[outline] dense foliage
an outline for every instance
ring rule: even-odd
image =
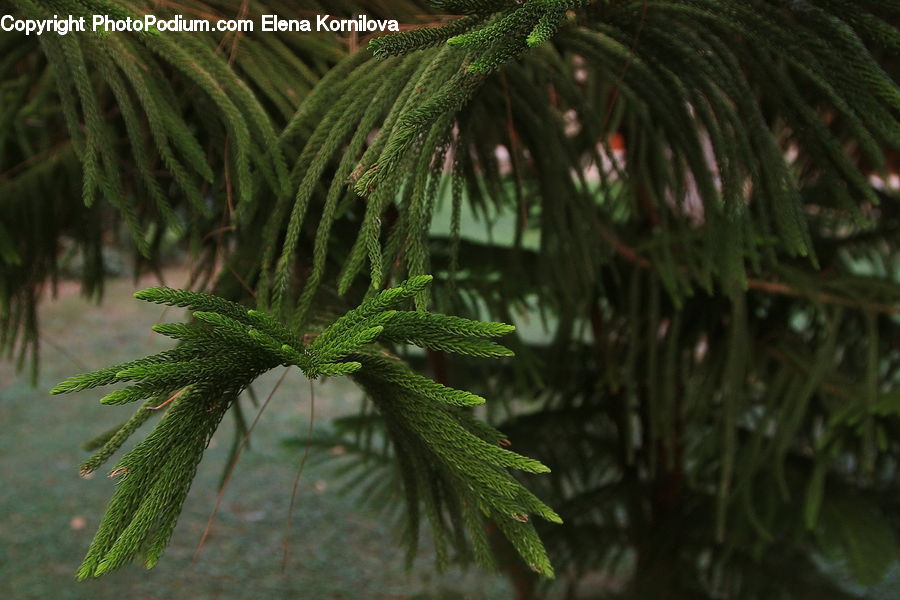
[[[823,559],[839,561],[862,583],[876,582],[897,558],[897,461],[900,441],[898,191],[889,185],[900,152],[899,7],[891,0],[436,0],[431,8],[376,1],[329,4],[327,12],[414,17],[429,21],[408,31],[369,40],[298,34],[78,34],[24,38],[0,33],[0,346],[23,359],[37,351],[36,299],[76,254],[86,293],[99,295],[106,270],[102,248],[117,236],[133,244],[138,269],[156,268],[163,248],[174,241],[190,249],[195,287],[218,296],[160,289],[140,292],[145,299],[193,307],[195,322],[158,327],[182,343],[170,352],[68,380],[57,391],[73,390],[124,380],[138,381],[106,399],[148,403],[99,452],[105,460],[155,407],[175,395],[157,429],[120,460],[127,469],[80,575],[100,575],[144,551],[152,565],[166,543],[204,446],[222,416],[257,374],[280,363],[299,366],[309,376],[351,374],[377,409],[337,423],[316,444],[342,444],[363,476],[374,472],[382,492],[369,498],[405,505],[406,540],[414,548],[420,519],[433,529],[440,559],[496,561],[511,575],[522,598],[539,593],[536,581],[490,526],[495,523],[533,570],[550,575],[550,561],[574,588],[583,577],[600,570],[632,598],[836,598],[849,595],[822,569]],[[11,0],[15,14],[35,16],[168,10],[149,0]],[[326,9],[309,2],[191,2],[192,10],[208,16],[297,15]],[[521,325],[509,339],[516,358],[477,359],[511,354],[489,339]],[[474,420],[470,403],[491,398],[483,415],[504,434]],[[414,302],[415,312],[378,304],[394,293]],[[504,468],[552,472],[528,479],[525,487]],[[530,460],[496,446],[508,437]],[[167,449],[166,460],[147,465],[147,452]],[[558,522],[533,528],[528,514]],[[437,382],[415,373],[429,367]]]

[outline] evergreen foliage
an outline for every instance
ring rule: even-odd
[[[250,380],[277,365],[297,366],[309,377],[349,375],[377,410],[338,423],[314,443],[347,447],[349,487],[381,490],[371,498],[389,506],[404,493],[405,539],[413,556],[421,520],[432,526],[440,563],[468,556],[511,572],[524,599],[535,586],[495,544],[492,521],[538,574],[552,574],[548,554],[571,584],[600,569],[629,579],[629,598],[839,598],[848,596],[815,562],[823,555],[844,563],[859,582],[875,582],[897,558],[898,352],[900,300],[897,191],[875,183],[896,172],[900,143],[899,8],[894,0],[595,0],[436,0],[429,11],[456,16],[376,39],[352,53],[327,36],[111,35],[30,38],[0,33],[0,350],[37,357],[36,304],[46,281],[60,278],[62,238],[84,256],[84,292],[102,291],[104,237],[122,228],[135,247],[139,266],[155,268],[166,235],[188,244],[196,263],[194,286],[217,295],[158,287],[138,293],[141,299],[191,308],[196,320],[154,328],[181,343],[167,352],[72,378],[55,387],[57,394],[126,381],[104,403],[142,402],[131,421],[93,441],[98,452],[83,467],[96,470],[161,405],[171,400],[153,432],[118,462],[118,489],[78,576],[100,576],[141,554],[151,566],[163,550],[208,438]],[[500,448],[508,439],[469,414],[486,396],[488,416],[522,449],[554,468],[528,485],[560,513],[550,510],[505,469],[545,473],[543,464]],[[544,324],[551,341],[512,336],[517,358],[483,367],[477,358],[513,355],[493,339],[513,332],[509,324],[530,318]],[[99,2],[11,0],[18,16],[98,11]],[[326,11],[397,15],[402,3],[345,2]],[[480,238],[462,230],[467,217],[510,224],[510,234]],[[408,343],[425,349],[438,381],[421,377],[415,356],[399,359]],[[296,7],[278,1],[245,3],[250,14],[292,14]],[[153,3],[121,0],[114,10],[145,13]],[[231,2],[204,2],[216,15],[234,16]],[[437,234],[439,215],[448,215],[448,232]]]
[[[82,473],[92,472],[108,460],[156,409],[169,405],[164,417],[146,438],[122,457],[110,474],[120,481],[78,574],[79,579],[101,576],[130,562],[140,553],[148,569],[157,563],[169,539],[203,451],[226,411],[257,376],[279,365],[298,367],[308,377],[353,375],[381,409],[391,428],[392,442],[408,454],[404,459],[414,468],[403,482],[411,508],[409,544],[416,545],[419,503],[423,503],[438,541],[448,536],[448,517],[457,528],[464,521],[470,536],[483,538],[486,518],[498,524],[533,569],[544,575],[553,575],[548,557],[528,518],[532,514],[559,523],[559,517],[506,472],[507,467],[538,474],[549,471],[543,464],[496,446],[496,434],[487,436],[460,408],[485,402],[480,396],[447,387],[419,375],[374,345],[382,333],[404,341],[411,334],[425,346],[440,346],[466,354],[510,356],[512,352],[483,338],[501,336],[515,329],[501,323],[482,322],[436,314],[395,310],[430,284],[431,277],[416,277],[375,295],[327,326],[307,345],[273,317],[206,293],[153,287],[134,294],[140,300],[189,308],[197,323],[156,325],[154,331],[182,342],[175,349],[67,379],[51,391],[57,395],[122,382],[137,382],[102,397],[101,404],[118,404],[145,401],[132,418],[107,438],[82,466]],[[446,562],[445,549],[438,554]]]

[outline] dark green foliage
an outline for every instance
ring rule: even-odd
[[[450,38],[467,30],[481,21],[481,18],[473,16],[454,20],[445,25],[436,27],[425,27],[416,29],[396,35],[383,36],[375,38],[369,43],[369,49],[375,57],[380,58],[407,54],[413,51],[427,48],[445,42]]]
[[[441,0],[432,8],[458,18],[371,40],[368,51],[345,54],[336,40],[314,37],[128,36],[25,39],[0,34],[0,333],[0,347],[24,357],[36,351],[35,301],[60,274],[60,238],[84,255],[84,290],[97,295],[105,275],[101,243],[120,224],[147,265],[156,264],[166,235],[191,244],[197,286],[219,296],[154,288],[144,298],[192,308],[196,321],[154,328],[182,343],[172,351],[69,379],[58,392],[128,381],[105,402],[144,401],[132,421],[104,438],[90,469],[109,457],[152,411],[180,392],[134,462],[158,450],[160,459],[125,476],[82,575],[100,574],[145,550],[153,561],[169,534],[191,473],[217,420],[257,372],[281,364],[298,366],[310,377],[351,375],[378,411],[342,422],[334,436],[316,441],[348,448],[346,473],[367,499],[390,508],[405,493],[405,538],[414,552],[421,520],[430,522],[441,562],[472,557],[516,573],[515,561],[495,552],[495,533],[504,532],[527,563],[546,576],[552,570],[537,533],[570,583],[601,569],[628,580],[630,598],[796,598],[847,597],[814,562],[822,555],[843,562],[860,582],[875,581],[897,556],[898,346],[900,217],[896,189],[873,184],[896,172],[900,145],[897,6],[893,1],[674,0],[617,2]],[[499,448],[507,439],[470,416],[482,396],[501,399],[484,407],[520,449],[554,467],[528,484],[559,511],[566,524],[534,528],[532,516],[560,520],[505,470],[543,471],[539,463]],[[546,334],[512,338],[517,359],[484,366],[473,358],[512,355],[493,340],[512,328],[480,319],[542,325]],[[41,14],[50,4],[13,0],[18,14]],[[405,345],[420,346],[438,381],[419,375],[422,360]],[[280,1],[248,6],[249,10],[291,14]],[[357,15],[363,2],[327,8]]]
[[[511,7],[515,4],[515,0],[432,0],[430,3],[443,12],[454,14],[488,14]]]
[[[840,26],[832,32],[845,41],[845,52],[814,41],[821,35],[799,5],[794,11],[752,10],[741,5],[714,8],[699,2],[664,2],[645,15],[641,1],[608,7],[594,6],[553,39],[555,47],[532,51],[521,64],[510,64],[501,81],[485,87],[483,74],[527,49],[526,38],[542,42],[556,22],[553,10],[577,8],[576,3],[528,2],[501,11],[491,22],[448,40],[449,45],[388,59],[393,77],[378,77],[376,69],[356,58],[344,81],[315,91],[300,114],[324,136],[352,136],[358,139],[372,131],[372,115],[383,115],[377,138],[365,152],[344,153],[321,224],[330,228],[343,178],[348,174],[357,192],[367,196],[364,219],[338,282],[344,292],[368,259],[370,280],[378,287],[388,265],[401,265],[409,276],[425,272],[429,257],[424,235],[442,183],[440,167],[451,152],[458,178],[466,178],[472,203],[483,196],[501,208],[531,192],[562,200],[540,208],[543,220],[541,259],[548,264],[582,265],[582,272],[596,272],[608,251],[593,243],[592,236],[642,212],[672,232],[672,240],[660,242],[653,259],[669,293],[678,297],[719,284],[730,290],[745,287],[748,267],[758,274],[776,265],[780,254],[818,259],[802,210],[800,188],[825,173],[834,180],[828,193],[863,226],[865,219],[846,194],[877,202],[874,192],[857,166],[839,148],[849,142],[876,168],[884,162],[883,148],[898,145],[895,85],[862,48],[868,31]],[[599,165],[613,156],[584,144],[597,140],[603,127],[628,130],[628,155],[612,162],[616,177],[642,182],[640,187],[623,186],[608,195],[602,215],[591,214],[586,180],[570,176],[582,172],[584,159]],[[490,144],[499,144],[541,173],[540,181],[518,174],[519,188],[512,195],[500,183]],[[413,31],[372,41],[377,56],[407,52],[417,47]],[[840,115],[841,128],[820,125],[815,94],[787,82],[799,79],[829,100]],[[794,168],[787,164],[768,123],[781,123],[785,137],[806,149]],[[367,84],[366,96],[375,96],[365,115],[340,103],[330,107],[317,101],[317,93],[355,99]],[[325,244],[317,244],[316,270],[301,298],[303,314],[323,275]],[[573,69],[571,56],[580,56],[591,65],[584,90],[561,74]],[[292,225],[279,262],[283,290],[300,221]],[[500,107],[524,127],[511,142],[503,120],[485,118]],[[560,113],[571,110],[582,132],[567,143]],[[786,94],[770,106],[752,100],[758,87]],[[765,35],[792,49],[777,59],[761,42]],[[401,215],[384,241],[380,224],[395,205]],[[552,88],[560,105],[551,109],[532,90]],[[671,250],[675,239],[691,258],[676,267]],[[857,68],[849,69],[841,57],[852,49]],[[687,193],[699,200],[700,206],[683,205]],[[469,102],[474,103],[459,114],[455,126],[451,115]],[[577,278],[558,277],[558,290]],[[306,148],[326,158],[312,141]],[[581,288],[570,297],[584,298]]]
[[[86,294],[99,297],[110,268],[101,248],[111,240],[137,252],[139,269],[153,268],[173,237],[186,242],[196,257],[196,284],[208,284],[225,246],[235,240],[237,219],[251,220],[262,199],[292,194],[285,152],[278,143],[278,133],[322,74],[347,53],[339,41],[327,36],[264,35],[244,36],[193,33],[152,35],[123,33],[26,36],[12,32],[0,33],[0,197],[0,350],[37,362],[37,317],[34,311],[40,290],[54,287],[60,276],[74,273],[82,280]],[[81,2],[77,0],[15,0],[6,12],[18,18],[46,18],[55,15],[126,17],[150,12],[168,19],[178,12],[143,0]],[[258,20],[261,14],[278,14],[284,17],[318,10],[342,17],[368,10],[370,15],[401,17],[421,10],[410,2],[365,2],[297,3],[274,0],[261,5],[249,2],[245,17]],[[213,18],[235,18],[237,9],[231,0],[204,1],[204,13]]]

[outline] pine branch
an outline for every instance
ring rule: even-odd
[[[82,472],[93,471],[111,457],[154,411],[166,406],[166,414],[151,433],[119,461],[109,476],[120,478],[116,491],[78,573],[78,579],[103,576],[142,555],[148,569],[158,561],[170,537],[200,459],[221,418],[239,396],[258,376],[280,364],[297,367],[308,377],[351,375],[376,397],[386,419],[403,438],[396,443],[416,446],[421,467],[432,472],[446,472],[455,495],[478,506],[484,518],[505,522],[504,530],[539,573],[553,575],[546,554],[529,526],[523,528],[511,524],[529,512],[559,523],[558,515],[519,485],[504,469],[513,468],[536,474],[549,471],[543,464],[501,448],[471,433],[480,429],[457,408],[485,402],[480,396],[445,386],[416,374],[398,360],[385,358],[376,343],[382,336],[470,354],[504,356],[512,353],[485,338],[501,336],[513,330],[510,325],[474,321],[443,315],[399,310],[428,286],[432,276],[419,276],[376,294],[334,321],[308,344],[274,317],[209,294],[158,287],[136,292],[135,297],[146,301],[190,308],[197,322],[189,324],[160,324],[153,330],[182,342],[176,349],[70,378],[53,388],[55,395],[126,381],[135,382],[102,398],[101,403],[112,404],[146,400],[130,420],[91,445],[100,449],[82,465]],[[443,535],[443,521],[433,509],[429,514],[437,535]],[[419,499],[414,488],[409,488],[409,509],[414,515]]]

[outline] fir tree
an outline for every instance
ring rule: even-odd
[[[279,364],[295,366],[309,377],[349,375],[378,412],[342,421],[316,445],[343,444],[361,469],[383,468],[386,503],[405,497],[405,540],[413,553],[421,520],[433,530],[440,562],[471,557],[509,571],[522,599],[540,592],[521,564],[550,577],[552,561],[571,586],[598,569],[627,578],[630,598],[839,598],[847,595],[817,563],[823,555],[844,563],[860,583],[876,582],[896,559],[898,420],[898,191],[886,186],[900,151],[900,90],[896,82],[900,8],[891,0],[675,0],[573,1],[435,0],[433,24],[370,40],[367,49],[346,52],[331,38],[178,34],[41,36],[40,40],[0,33],[2,98],[0,109],[0,300],[3,348],[22,357],[37,351],[35,298],[58,274],[61,236],[86,255],[85,292],[102,290],[104,235],[121,227],[133,241],[140,265],[155,266],[164,236],[179,236],[197,256],[196,291],[155,288],[137,293],[141,299],[191,308],[194,320],[155,328],[180,343],[169,351],[70,379],[56,393],[128,381],[104,403],[141,402],[135,417],[103,438],[83,469],[98,469],[160,405],[167,415],[112,471],[121,479],[78,577],[99,576],[141,555],[148,566],[160,558],[208,438],[251,380]],[[62,11],[138,14],[150,9],[141,2],[11,0],[16,14],[35,18]],[[463,236],[462,220],[469,215],[512,223],[510,239]],[[541,319],[550,342],[515,336],[508,324]],[[394,358],[410,345],[424,348],[438,381],[420,376],[416,358]],[[248,3],[249,14],[294,12],[280,2]],[[484,395],[489,418],[504,434],[471,417]],[[508,538],[520,559],[497,548],[493,526]],[[386,9],[361,1],[340,7],[349,14]],[[522,485],[507,468],[541,474]],[[211,2],[209,9],[233,17],[230,2]],[[447,234],[436,233],[435,214],[448,214]],[[516,356],[493,340],[507,334]]]

